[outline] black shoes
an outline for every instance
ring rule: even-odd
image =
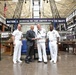
[[[43,61],[38,61],[38,63],[41,63]],[[46,64],[47,64],[47,62],[43,62]]]
[[[38,63],[41,63],[43,61],[38,61]]]
[[[25,60],[25,63],[30,64],[28,63],[35,61],[32,59],[27,59],[29,60]]]
[[[29,59],[29,62],[33,62],[34,60],[33,59]]]
[[[29,61],[27,60],[25,60],[25,63],[29,64]]]

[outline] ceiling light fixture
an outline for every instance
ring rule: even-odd
[[[47,4],[48,2],[48,0],[47,0]]]
[[[25,0],[25,4],[26,2],[26,0]]]

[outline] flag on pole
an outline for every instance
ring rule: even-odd
[[[5,2],[4,5],[4,17],[6,17],[7,6]]]

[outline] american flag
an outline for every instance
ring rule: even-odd
[[[6,17],[7,6],[5,2],[4,5],[4,17]]]

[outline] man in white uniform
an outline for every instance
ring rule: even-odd
[[[21,51],[22,41],[22,37],[21,26],[22,25],[18,24],[17,29],[18,30],[16,30],[12,33],[12,37],[14,46],[14,50],[13,59],[13,63],[21,62],[19,63],[23,62],[20,60],[21,55]]]
[[[50,30],[47,34],[47,38],[49,39],[49,46],[50,50],[51,58],[50,62],[52,62],[56,63],[57,61],[57,57],[58,47],[57,43],[58,45],[60,35],[59,34],[55,29],[54,31],[53,25],[50,25]]]
[[[37,36],[36,37],[38,38],[37,41],[38,55],[39,57],[38,61],[41,62],[42,62],[42,58],[43,56],[44,63],[47,64],[47,60],[46,49],[45,43],[46,41],[45,36],[46,38],[46,33],[45,29],[41,28],[40,24],[38,24],[37,27]]]

